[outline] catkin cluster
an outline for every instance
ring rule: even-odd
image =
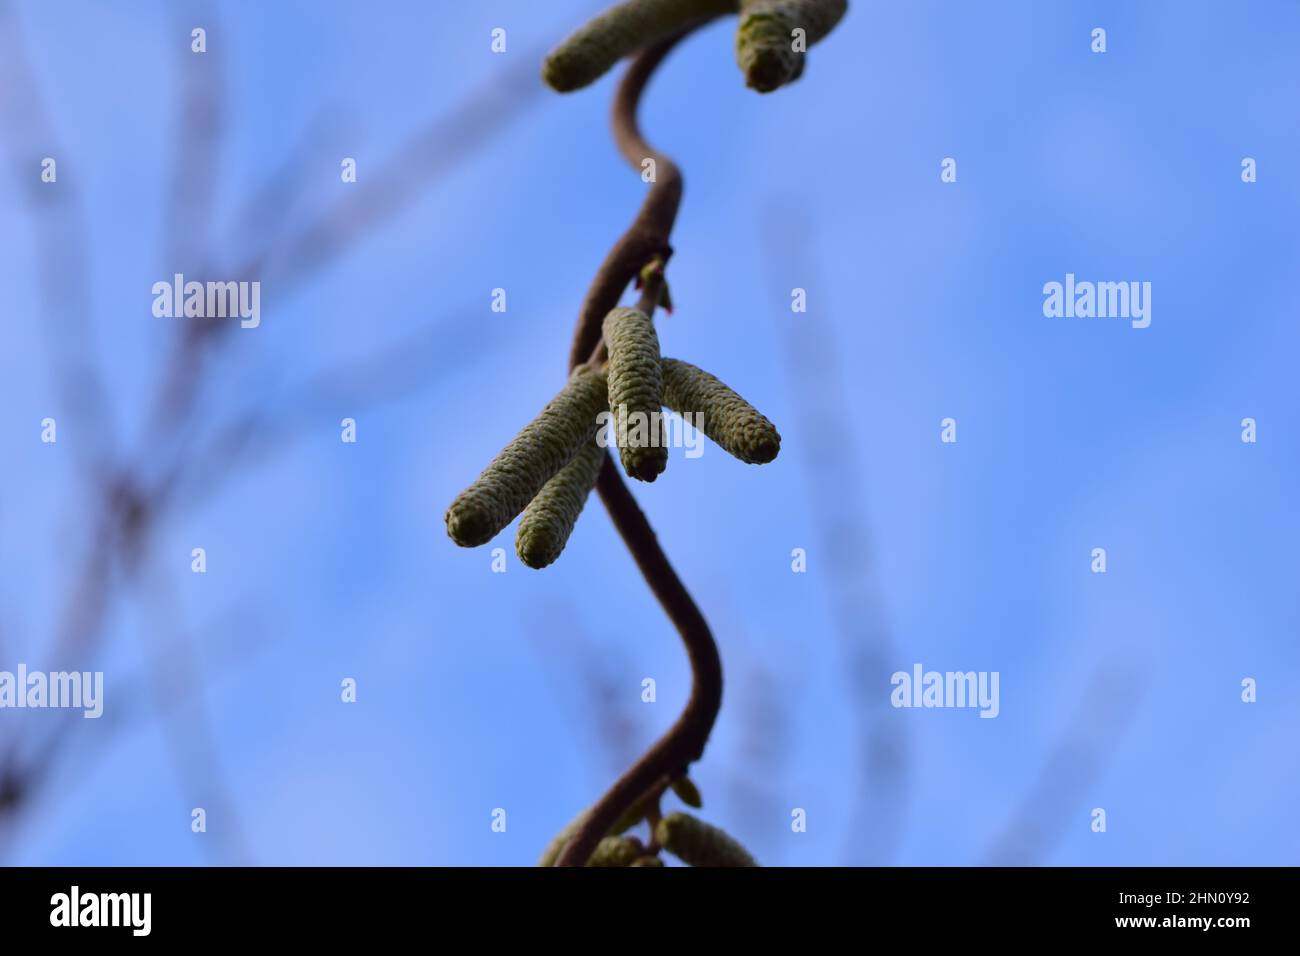
[[[665,407],[682,415],[730,454],[748,464],[764,464],[777,458],[781,437],[770,421],[716,377],[686,362],[660,356],[658,340],[649,316],[637,309],[615,308],[604,319],[603,332],[608,352],[608,391],[611,421],[622,464],[628,476],[651,482],[663,471],[667,463],[666,432],[660,409]]]
[[[771,462],[779,453],[780,435],[770,421],[716,377],[684,361],[662,357],[653,323],[645,311],[617,307],[607,314],[602,327],[609,360],[604,371],[579,365],[562,391],[498,454],[473,484],[458,495],[446,512],[447,533],[459,546],[476,547],[489,541],[522,513],[516,537],[516,551],[523,564],[539,570],[553,563],[562,552],[605,461],[604,433],[600,425],[601,412],[607,412],[623,470],[631,477],[652,483],[666,468],[668,453],[663,407],[677,412],[735,458],[750,464]]]
[[[663,867],[664,863],[657,853],[665,849],[688,865],[696,867],[757,867],[756,861],[740,843],[722,830],[683,812],[675,812],[659,817],[658,807],[662,794],[656,789],[634,805],[597,845],[586,864],[590,867]],[[552,867],[568,842],[586,821],[590,810],[584,810],[554,838],[539,861],[541,867]],[[672,783],[671,789],[683,802],[694,808],[703,806],[699,791],[687,777],[681,776]],[[647,819],[651,822],[652,839],[648,847],[639,838],[625,835],[624,831]]]
[[[614,308],[601,324],[606,368],[578,367],[563,390],[452,503],[445,516],[449,535],[462,547],[485,544],[523,511],[516,539],[517,552],[526,565],[541,569],[558,558],[590,493],[607,461],[596,416],[607,406],[622,468],[630,476],[650,483],[665,471],[668,451],[661,408],[672,409],[740,461],[759,465],[777,458],[781,437],[772,423],[716,377],[688,363],[662,356],[651,316],[658,305],[672,311],[660,257],[642,269],[641,283],[658,282],[658,298],[647,284],[641,309]],[[804,71],[806,50],[827,35],[847,11],[847,0],[623,0],[581,27],[545,59],[542,76],[555,91],[574,91],[595,81],[625,56],[683,33],[702,22],[727,13],[739,14],[735,45],[736,60],[750,88],[766,93],[797,80]],[[603,836],[586,862],[591,867],[664,867],[659,851],[666,850],[692,866],[758,866],[751,855],[725,832],[681,811],[660,816],[663,784],[640,797]],[[553,866],[589,817],[589,809],[580,814],[546,848],[539,865]],[[685,775],[666,783],[682,802],[695,809],[703,806],[699,791]],[[649,845],[624,832],[644,820],[651,825]],[[632,91],[646,77],[632,74]],[[644,61],[652,71],[657,53]]]
[[[473,548],[489,541],[527,508],[517,536],[517,551],[522,561],[532,567],[545,567],[560,554],[598,474],[604,451],[596,446],[597,416],[607,406],[607,376],[586,366],[576,368],[562,391],[497,455],[474,483],[458,495],[444,516],[449,536],[459,545]]]
[[[796,80],[803,72],[806,49],[826,36],[847,11],[847,0],[625,0],[598,15],[576,31],[545,59],[542,78],[555,90],[568,93],[594,82],[625,56],[700,21],[725,14],[738,13],[740,17],[736,35],[736,59],[750,88],[766,93]]]

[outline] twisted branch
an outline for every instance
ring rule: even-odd
[[[616,306],[623,292],[644,266],[658,258],[666,263],[672,252],[669,239],[681,200],[683,185],[682,173],[671,158],[657,151],[645,141],[637,125],[636,112],[642,93],[653,72],[676,44],[692,30],[708,21],[702,20],[686,30],[648,47],[634,60],[622,79],[614,99],[611,124],[615,145],[630,165],[639,172],[645,159],[654,159],[656,178],[633,223],[615,244],[602,264],[582,304],[569,358],[570,369],[587,360],[599,348],[602,322],[608,312]]]
[[[604,505],[649,586],[682,638],[692,670],[692,693],[679,719],[632,767],[621,776],[587,814],[554,865],[583,867],[602,838],[632,806],[652,790],[662,789],[701,756],[721,706],[722,676],[719,653],[706,621],[659,545],[654,531],[619,474],[613,460],[606,455],[596,486]],[[570,368],[586,360],[598,365],[602,357],[601,323],[606,313],[615,306],[628,284],[655,258],[665,261],[671,254],[669,238],[681,199],[683,183],[680,171],[670,158],[653,149],[644,141],[636,122],[637,105],[650,76],[677,42],[707,20],[702,20],[678,34],[651,45],[638,55],[624,76],[614,100],[612,130],[621,155],[638,171],[646,157],[655,160],[656,179],[635,220],[604,261],[583,303],[570,354]],[[653,274],[646,281],[641,307],[651,313],[659,297],[661,278]]]

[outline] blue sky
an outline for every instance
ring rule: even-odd
[[[647,137],[682,164],[687,183],[669,272],[677,311],[658,323],[663,350],[721,376],[778,424],[784,440],[776,463],[745,467],[712,445],[635,492],[718,637],[728,684],[716,736],[695,772],[709,820],[733,831],[766,864],[1295,864],[1298,848],[1296,509],[1297,176],[1300,9],[1294,3],[857,3],[793,86],[764,97],[745,90],[731,54],[731,21],[710,25],[673,54],[652,84],[642,112]],[[395,213],[301,283],[265,277],[260,327],[234,331],[204,378],[192,442],[248,410],[282,423],[205,498],[183,498],[153,537],[146,585],[119,588],[79,667],[105,671],[107,720],[78,722],[39,803],[22,816],[5,862],[47,864],[524,864],[676,717],[690,684],[680,646],[594,499],[557,565],[535,573],[513,559],[513,530],[475,552],[455,548],[443,530],[444,507],[560,386],[573,319],[590,278],[646,188],[615,154],[606,129],[613,76],[575,94],[526,93],[531,65],[599,3],[63,2],[12,4],[56,145],[19,139],[6,155],[0,219],[0,430],[9,453],[0,507],[0,668],[42,667],[80,566],[102,477],[79,468],[96,426],[61,398],[54,369],[83,342],[50,321],[37,270],[60,265],[88,302],[94,357],[111,395],[120,455],[155,468],[162,451],[147,412],[184,320],[152,317],[150,285],[182,270],[166,241],[180,71],[195,69],[188,31],[208,25],[208,68],[224,72],[212,218],[194,229],[232,278],[247,253],[377,178],[401,186]],[[519,114],[480,117],[496,134],[427,180],[408,141],[488,84],[518,75]],[[890,674],[913,667],[1000,673],[1000,714],[889,708]],[[1043,317],[1043,284],[1065,278],[1152,283],[1152,324]],[[43,207],[27,202],[46,154],[81,205],[84,269],[67,244],[37,245]],[[241,211],[276,169],[297,203],[246,228]],[[399,375],[336,375],[394,347],[415,387],[364,399]],[[0,741],[31,732],[57,714],[0,712]],[[867,725],[901,757],[862,773]],[[873,634],[887,634],[883,657],[863,669],[848,662]],[[30,84],[9,91],[4,122],[33,101]],[[341,157],[357,158],[358,184],[339,182]],[[190,832],[194,806],[210,808],[207,834]],[[38,440],[45,416],[58,419],[58,444]],[[492,573],[490,547],[508,550],[508,572]],[[339,702],[342,678],[357,680],[358,703]],[[303,407],[292,400],[311,381],[325,392]],[[1107,549],[1107,573],[1090,573],[1092,548]],[[342,418],[357,419],[357,443],[339,441]],[[1258,442],[1240,441],[1242,418],[1257,419]],[[791,549],[807,550],[808,572],[791,573]],[[191,548],[202,546],[209,571],[191,574]],[[489,51],[494,27],[507,29],[507,53]],[[657,680],[658,702],[641,703],[642,678]],[[807,810],[807,833],[791,833],[791,809]],[[1258,703],[1240,701],[1244,677],[1258,681]],[[507,289],[508,312],[490,311],[492,289]],[[944,157],[957,160],[957,183],[939,181]],[[163,685],[184,704],[155,713]],[[1241,182],[1242,158],[1257,160],[1258,182]],[[794,287],[807,289],[808,312],[790,311]],[[1107,29],[1107,53],[1089,51],[1096,26]],[[939,441],[946,417],[957,420],[957,443]],[[186,680],[158,677],[188,659]]]

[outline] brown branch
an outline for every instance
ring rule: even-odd
[[[681,636],[692,669],[692,693],[679,719],[596,803],[556,861],[555,866],[584,866],[598,842],[628,809],[655,787],[663,787],[701,756],[721,706],[722,672],[717,648],[706,621],[660,547],[654,531],[621,478],[611,457],[606,456],[596,487],[609,514],[649,586]],[[668,240],[682,194],[682,176],[675,163],[646,144],[636,124],[636,106],[652,72],[689,29],[649,47],[635,59],[622,80],[614,102],[613,133],[621,154],[638,170],[646,157],[655,160],[656,180],[633,223],[603,263],[584,302],[570,354],[571,368],[600,352],[600,323],[635,276],[655,258],[666,260],[671,253]],[[648,278],[641,305],[653,308],[661,288],[658,274]]]
[[[708,625],[659,545],[654,532],[623,481],[612,458],[606,457],[596,487],[615,525],[654,594],[680,634],[690,662],[693,680],[691,696],[677,722],[600,799],[556,862],[555,866],[583,866],[600,839],[633,804],[649,791],[682,774],[702,754],[720,708],[723,684],[720,658]]]
[[[702,21],[690,29],[652,45],[636,58],[623,77],[613,102],[612,127],[614,141],[622,156],[640,173],[644,159],[653,159],[655,166],[655,181],[631,226],[615,244],[602,264],[582,304],[569,358],[570,369],[585,361],[599,348],[603,318],[616,305],[627,286],[649,262],[658,257],[666,262],[672,253],[669,240],[683,192],[683,180],[680,170],[672,160],[646,143],[637,125],[636,115],[638,103],[650,76],[672,48],[688,33],[706,21]]]

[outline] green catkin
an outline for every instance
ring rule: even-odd
[[[610,840],[622,839],[635,847],[635,852],[622,863],[596,863],[590,862],[586,865],[617,866],[632,865],[630,861],[646,852],[638,838],[619,836],[625,831],[644,819],[650,800],[646,799],[630,810],[609,832],[590,859],[595,860],[597,854],[602,852],[600,847]],[[570,839],[575,836],[590,814],[592,808],[586,808],[572,819],[549,843],[538,862],[538,867],[553,867]]]
[[[476,547],[489,541],[519,515],[544,485],[562,469],[595,433],[597,415],[606,403],[606,384],[604,374],[579,365],[563,389],[496,457],[473,484],[459,494],[445,514],[448,535],[462,547]]]
[[[652,321],[646,313],[630,308],[614,308],[605,317],[602,328],[609,355],[607,370],[609,408],[613,418],[620,459],[628,476],[651,482],[666,468],[668,449],[662,438],[663,375],[658,341]]]
[[[570,36],[545,59],[542,74],[545,82],[558,92],[569,92],[589,85],[610,69],[622,58],[648,44],[677,32],[691,23],[707,17],[737,12],[740,0],[626,0],[595,17]]]
[[[751,855],[737,842],[723,831],[685,813],[675,812],[660,819],[655,831],[656,842],[693,867],[754,867],[759,866]]]
[[[760,92],[770,92],[799,78],[803,71],[806,53],[794,50],[793,30],[802,28],[807,49],[824,38],[847,11],[847,0],[741,0],[736,39],[736,59],[745,77],[747,86]]]
[[[625,867],[631,865],[644,854],[644,848],[637,838],[622,836],[611,836],[601,840],[587,862],[587,867]]]
[[[606,453],[593,436],[560,472],[550,479],[523,512],[516,536],[516,551],[521,561],[530,568],[541,569],[555,561],[561,554],[599,474]]]
[[[571,838],[576,834],[591,812],[591,808],[586,808],[572,819],[549,843],[538,862],[538,867],[552,867]],[[654,802],[649,795],[627,811],[624,815],[610,830],[606,839],[620,835],[643,820],[649,807]],[[640,846],[640,841],[635,841],[638,847],[637,856],[645,852]],[[626,838],[631,841],[636,838]]]
[[[703,807],[702,797],[696,785],[687,777],[683,776],[678,778],[672,782],[671,787],[673,791],[682,802],[691,807],[698,809]]]
[[[659,857],[652,855],[646,855],[640,857],[629,865],[633,867],[664,867],[665,865]]]
[[[661,363],[663,378],[663,401],[667,407],[682,414],[690,424],[698,424],[702,415],[701,429],[707,436],[735,457],[749,464],[764,464],[776,458],[780,448],[780,435],[772,424],[740,396],[714,376],[686,362],[665,357]]]

